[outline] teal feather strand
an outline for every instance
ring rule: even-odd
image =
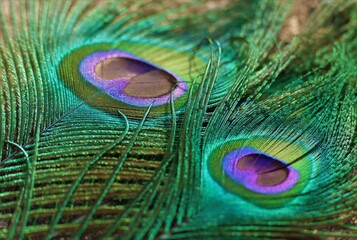
[[[185,115],[182,131],[180,135],[181,143],[178,148],[183,150],[178,151],[177,173],[173,176],[176,180],[172,182],[173,186],[167,185],[172,193],[168,193],[169,199],[165,194],[165,192],[160,193],[162,199],[167,198],[166,205],[171,207],[167,210],[168,216],[178,213],[177,220],[180,225],[185,215],[190,216],[195,208],[195,204],[191,200],[190,205],[193,209],[188,209],[186,201],[187,199],[180,196],[190,196],[185,190],[189,190],[189,179],[195,180],[196,179],[193,175],[196,165],[186,160],[197,158],[199,153],[194,152],[195,148],[190,144],[200,145],[199,139],[201,131],[198,131],[194,128],[201,128],[203,119],[198,118],[198,116],[204,116],[200,113],[207,107],[209,94],[212,89],[213,84],[216,77],[215,74],[215,65],[220,63],[218,59],[216,63],[209,62],[205,73],[203,82],[196,95],[192,97],[192,101],[188,100],[188,106]],[[134,237],[134,235],[141,237],[145,236],[145,231],[152,231],[153,218],[157,222],[161,222],[165,221],[167,225],[172,223],[173,219],[161,214],[161,218],[167,218],[161,220],[158,215],[148,216],[148,219],[152,219],[150,225],[150,221],[145,221],[145,226],[139,226],[140,221],[133,221],[134,224],[129,227],[130,231],[124,234],[129,238]],[[156,199],[156,208],[160,209],[160,203],[164,204],[166,203],[162,200]],[[153,236],[158,232],[154,232],[149,234]],[[156,226],[157,231],[160,225]],[[137,234],[140,228],[141,233]],[[187,123],[188,127],[184,127]],[[148,209],[144,209],[144,211],[148,211]],[[190,186],[195,186],[196,183]],[[194,200],[194,198],[187,197]],[[197,141],[193,141],[194,138]]]
[[[12,142],[8,142],[19,148],[24,154],[26,159],[27,167],[27,174],[25,184],[28,186],[23,187],[21,191],[20,197],[19,197],[17,206],[12,218],[8,233],[7,232],[7,237],[8,239],[12,239],[14,236],[17,225],[20,219],[21,214],[24,203],[26,192],[27,187],[28,189],[29,177],[29,173],[31,168],[31,164],[27,153],[21,146],[16,143]]]
[[[84,221],[83,221],[81,226],[74,236],[74,239],[79,239],[84,232],[88,225],[95,212],[109,191],[115,180],[116,174],[117,176],[122,167],[124,162],[128,156],[128,152],[130,151],[134,144],[139,134],[142,129],[146,119],[151,109],[152,105],[150,105],[147,110],[142,120],[137,129],[130,142],[127,146],[124,152],[119,160],[110,177],[107,181],[100,197],[92,208],[91,211]]]
[[[73,184],[66,196],[66,197],[58,211],[53,219],[52,223],[51,223],[49,232],[47,238],[50,239],[55,229],[54,228],[58,223],[64,210],[64,209],[68,203],[68,202],[81,181],[88,172],[89,168],[94,164],[107,152],[114,147],[123,140],[127,133],[129,128],[129,124],[126,117],[119,110],[119,112],[124,118],[126,122],[126,125],[125,129],[122,134],[114,142],[109,144],[100,152],[88,163],[86,164],[81,173],[74,183]]]
[[[112,224],[107,227],[106,234],[103,238],[107,238],[111,236],[115,231],[122,223],[122,222],[128,215],[137,202],[144,198],[147,198],[147,194],[149,194],[152,192],[156,192],[159,186],[158,184],[163,177],[163,173],[165,173],[167,167],[174,157],[173,149],[175,137],[176,125],[175,107],[174,106],[172,92],[171,95],[171,100],[170,105],[171,103],[172,125],[170,137],[172,139],[168,141],[169,143],[167,150],[163,158],[160,169],[146,186],[132,203],[128,207],[126,211],[119,217],[115,219]]]
[[[32,201],[35,182],[36,170],[36,163],[38,155],[38,147],[40,136],[40,128],[43,116],[44,115],[40,115],[38,119],[38,122],[36,132],[35,145],[33,157],[31,163],[28,167],[29,179],[28,184],[26,187],[27,192],[26,190],[27,195],[25,195],[26,202],[24,204],[24,210],[21,218],[22,224],[21,228],[19,235],[19,239],[23,239],[24,237],[24,231],[26,228],[28,221],[30,211],[31,207],[31,201]]]

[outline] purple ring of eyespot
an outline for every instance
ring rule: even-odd
[[[227,176],[233,180],[242,184],[246,188],[257,193],[268,194],[275,194],[284,192],[292,188],[299,180],[299,172],[292,167],[285,165],[284,161],[278,159],[268,155],[266,153],[247,147],[242,147],[242,148],[234,150],[225,155],[222,161],[222,169]],[[259,177],[263,176],[265,173],[265,177],[271,180],[275,178],[279,178],[278,182],[271,184],[262,184],[258,181]],[[285,177],[275,175],[279,171],[288,175]],[[255,160],[251,160],[252,156],[258,159]],[[282,165],[284,167],[279,170]],[[260,182],[267,181],[266,179]]]
[[[173,91],[173,98],[176,99],[183,95],[187,90],[187,83],[175,74],[157,66],[134,55],[120,50],[110,50],[108,51],[99,51],[89,55],[81,61],[79,68],[80,72],[86,81],[103,91],[113,98],[126,104],[139,107],[148,107],[151,103],[154,106],[159,106],[170,102],[171,92],[157,97],[141,97],[131,96],[125,93],[124,89],[131,83],[129,78],[104,79],[96,75],[95,69],[96,65],[103,61],[113,58],[120,58],[134,60],[138,65],[142,65],[142,69],[135,69],[144,73],[151,70],[158,70],[162,71],[171,76],[178,82]]]

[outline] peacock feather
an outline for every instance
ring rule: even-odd
[[[0,239],[348,239],[357,238],[357,176],[356,172],[357,142],[357,4],[356,0],[276,1],[182,1],[178,1],[52,0],[5,0],[0,2],[0,178]]]

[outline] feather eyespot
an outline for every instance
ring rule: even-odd
[[[208,151],[207,160],[208,172],[211,178],[226,191],[234,194],[242,198],[259,206],[267,208],[278,208],[292,200],[294,195],[299,194],[305,187],[308,183],[312,170],[311,160],[309,156],[306,156],[307,149],[298,143],[294,143],[284,139],[274,139],[264,136],[257,136],[247,139],[238,139],[225,142]]]
[[[92,53],[83,60],[80,65],[80,71],[83,77],[90,83],[106,93],[113,98],[129,105],[140,107],[148,107],[152,102],[154,107],[168,103],[170,99],[171,91],[174,87],[173,93],[174,99],[183,95],[187,89],[187,83],[177,76],[147,62],[134,55],[118,50],[110,50],[108,51],[100,51]]]
[[[170,114],[170,100],[172,94],[175,107],[178,111],[183,108],[186,102],[188,94],[189,87],[197,88],[192,85],[192,78],[201,74],[205,67],[204,61],[191,53],[145,43],[125,42],[120,42],[114,46],[110,44],[99,44],[82,47],[74,50],[64,57],[59,67],[58,73],[66,86],[71,90],[80,98],[84,100],[90,105],[104,111],[116,114],[118,109],[129,116],[136,117],[141,117],[148,106],[152,104],[152,108],[150,116],[160,116]]]

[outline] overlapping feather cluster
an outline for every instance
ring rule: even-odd
[[[357,237],[357,176],[356,172],[357,138],[357,4],[355,0],[277,1],[242,0],[238,1],[177,1],[3,0],[0,4],[0,239],[298,239],[346,239]]]

